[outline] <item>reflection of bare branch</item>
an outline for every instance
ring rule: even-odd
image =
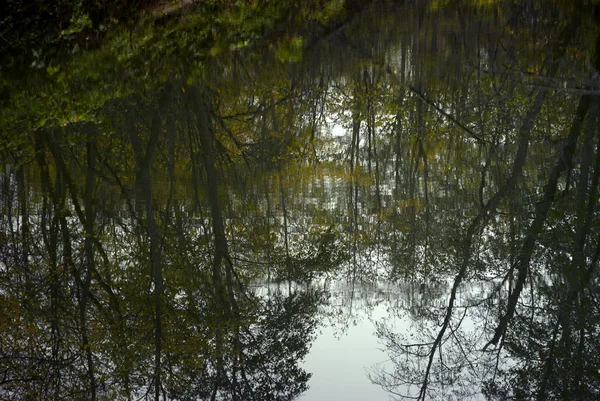
[[[455,338],[457,344],[464,358],[465,359],[472,370],[475,371],[475,367],[474,367],[461,342],[457,336],[456,332],[465,316],[466,316],[467,309],[465,307],[465,311],[458,324],[453,330],[451,327],[451,336]]]
[[[486,141],[467,127],[453,116],[448,113],[441,107],[436,104],[431,100],[427,98],[420,92],[417,89],[410,85],[408,85],[408,89],[412,92],[421,100],[435,109],[439,113],[451,122],[456,125],[480,143],[486,143]],[[387,73],[393,74],[390,68]]]
[[[507,81],[516,84],[523,86],[529,86],[534,88],[569,93],[580,95],[587,95],[598,96],[600,93],[600,88],[598,80],[591,78],[583,78],[579,80],[572,80],[562,77],[560,78],[546,75],[542,75],[504,70],[485,69],[475,65],[472,63],[468,63],[468,67],[479,73],[485,74],[494,77],[502,76],[507,78]],[[532,82],[525,82],[529,80]]]
[[[539,401],[541,401],[545,399],[547,387],[548,382],[553,369],[554,356],[558,333],[560,325],[560,321],[557,319],[553,331],[552,338],[547,358],[545,364],[543,377],[539,389],[537,399]]]

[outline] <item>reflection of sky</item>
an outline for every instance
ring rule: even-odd
[[[305,360],[301,365],[307,372],[312,373],[309,390],[300,397],[300,401],[388,401],[395,397],[370,381],[368,374],[383,370],[392,373],[395,367],[388,359],[388,355],[381,350],[383,346],[375,334],[375,323],[382,323],[394,333],[404,335],[408,343],[432,341],[439,329],[437,323],[444,313],[452,282],[443,283],[436,291],[434,286],[429,286],[422,295],[418,285],[398,284],[357,285],[352,298],[351,285],[338,282],[329,287],[331,295],[322,327]],[[483,366],[492,366],[486,359],[494,356],[476,353],[485,343],[490,334],[481,328],[480,318],[490,319],[479,315],[482,311],[490,314],[490,308],[467,308],[471,312],[463,316],[464,306],[481,303],[494,284],[486,281],[485,283],[472,283],[458,291],[452,329],[459,329],[456,325],[460,320],[460,330],[455,333],[462,338],[463,346],[473,364],[484,363],[475,371],[466,370],[460,375],[465,381],[474,374],[479,383],[490,373]],[[471,395],[465,397],[470,400],[482,400],[479,384],[468,391]],[[438,319],[415,318],[426,310],[437,311]],[[416,395],[419,386],[410,388],[395,388],[399,393]],[[453,341],[448,340],[443,352],[447,359],[452,355]],[[438,389],[434,391],[444,399],[451,396],[454,389],[452,385],[440,394]],[[422,330],[430,334],[424,338],[418,333]],[[502,358],[507,367],[511,362]]]
[[[387,316],[386,305],[377,305],[368,316],[357,316],[356,325],[352,325],[342,334],[336,333],[330,325],[322,328],[320,334],[313,343],[311,350],[302,366],[305,370],[313,375],[309,382],[310,389],[299,398],[303,401],[384,401],[390,399],[389,394],[376,385],[371,383],[367,375],[367,369],[386,360],[386,354],[379,350],[380,346],[374,333],[375,329],[374,322]],[[369,312],[359,311],[355,314],[363,314]]]
[[[327,285],[328,302],[319,308],[322,319],[309,353],[299,365],[312,375],[309,384],[309,390],[300,396],[300,401],[387,401],[395,397],[371,382],[367,374],[383,370],[389,373],[394,373],[394,366],[385,352],[381,351],[384,345],[375,334],[375,323],[380,323],[403,338],[402,343],[420,343],[433,341],[439,330],[439,324],[444,314],[452,284],[451,280],[442,280],[437,284],[422,286],[418,283],[399,283],[395,284],[380,282],[354,286],[342,280],[337,280]],[[469,392],[472,396],[458,399],[483,400],[483,396],[479,393],[481,381],[490,374],[489,368],[495,366],[486,359],[494,357],[495,353],[483,354],[478,352],[489,339],[491,333],[482,328],[482,322],[490,320],[498,307],[481,301],[487,297],[495,282],[470,282],[458,291],[452,323],[452,329],[457,330],[460,321],[460,329],[455,334],[461,338],[462,350],[466,352],[474,366],[478,366],[474,371],[467,369],[460,374],[458,380],[467,383],[474,378],[477,383]],[[444,356],[451,362],[457,348],[449,331],[445,337]],[[441,395],[439,386],[433,384],[429,387],[444,400],[453,395],[453,386],[447,387]],[[419,386],[410,388],[394,388],[399,393],[416,395]],[[255,289],[259,295],[267,296],[268,287],[259,285]],[[287,294],[287,285],[270,286],[271,292],[279,290]],[[292,284],[292,288],[301,292],[305,287]],[[469,314],[462,315],[467,305],[481,305],[468,307]],[[505,366],[511,366],[511,362],[502,357]],[[323,282],[317,286],[323,288]]]

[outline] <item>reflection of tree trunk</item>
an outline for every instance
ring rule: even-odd
[[[292,268],[292,262],[290,256],[289,250],[288,227],[288,216],[286,204],[286,198],[282,183],[281,185],[280,183],[281,201],[283,217],[284,241],[286,256],[285,262],[286,264],[286,270],[288,281],[288,289],[290,296],[291,294]]]
[[[360,233],[358,229],[358,215],[359,217],[358,208],[358,187],[357,182],[351,181],[353,192],[353,196],[352,200],[353,208],[352,230],[353,238],[352,246],[353,258],[353,284],[356,279],[357,272],[358,266],[357,258],[358,246],[358,240]],[[355,180],[354,176],[351,180]]]
[[[147,231],[150,241],[150,258],[152,269],[152,277],[154,288],[154,305],[155,309],[154,326],[154,338],[155,342],[154,357],[154,397],[156,401],[160,401],[162,365],[161,361],[162,347],[162,295],[164,291],[163,284],[161,255],[158,228],[155,216],[151,183],[150,168],[150,163],[143,166],[140,170],[137,177],[138,187],[144,203],[147,222]],[[153,129],[160,129],[160,118],[156,117],[153,122]]]
[[[190,104],[196,117],[196,126],[199,139],[202,147],[204,166],[207,178],[209,202],[212,218],[212,224],[214,243],[214,256],[212,266],[212,276],[215,289],[216,308],[218,313],[233,313],[234,323],[238,312],[234,291],[233,274],[233,267],[230,259],[221,204],[219,197],[219,186],[216,167],[216,142],[209,102],[198,87],[188,87]],[[216,400],[218,393],[219,387],[226,378],[225,367],[223,356],[223,343],[225,339],[223,328],[219,326],[222,322],[218,322],[215,331],[215,345],[217,358],[216,377],[210,400]],[[234,366],[233,379],[231,385],[234,400],[237,399],[236,379],[238,367]],[[233,328],[234,332],[234,349],[239,350],[239,326]],[[222,266],[225,266],[225,287],[223,283]]]
[[[192,198],[194,210],[201,210],[200,205],[199,194],[200,190],[199,185],[201,181],[201,170],[198,161],[202,159],[197,153],[197,149],[200,145],[196,143],[197,139],[193,133],[195,132],[194,128],[194,123],[191,118],[187,118],[187,127],[188,139],[187,141],[190,157],[192,180],[191,184],[193,197]]]
[[[351,220],[350,229],[352,237],[353,267],[353,278],[356,277],[357,269],[357,264],[356,255],[357,251],[358,219],[358,186],[356,172],[356,168],[360,163],[359,149],[360,139],[361,118],[360,95],[360,77],[356,81],[353,96],[352,119],[352,133],[351,146],[349,196],[350,202],[349,206],[351,210]]]
[[[566,367],[573,361],[577,372],[583,372],[583,355],[585,344],[585,336],[587,299],[584,293],[584,289],[592,275],[593,264],[586,270],[584,256],[584,249],[593,215],[597,206],[598,198],[597,190],[600,176],[600,153],[596,153],[596,156],[591,186],[588,186],[589,177],[594,147],[593,140],[598,131],[598,122],[597,117],[599,109],[598,100],[593,98],[594,119],[588,118],[586,133],[582,149],[583,152],[577,189],[576,209],[577,213],[573,257],[570,265],[564,270],[563,275],[567,283],[567,293],[560,299],[559,318],[557,319],[555,331],[544,366],[544,373],[537,395],[537,400],[541,401],[547,398],[548,385],[555,365],[555,358],[554,351],[556,347],[558,328],[562,326],[561,344],[563,360],[562,365]],[[579,343],[577,349],[578,355],[572,355],[571,322],[571,315],[576,302],[577,312],[576,328],[579,333]],[[573,376],[573,382],[566,386],[565,391],[580,391],[582,376]],[[566,397],[570,399],[575,395],[566,393]]]
[[[525,115],[522,123],[519,129],[518,142],[518,147],[513,164],[513,169],[511,175],[507,181],[500,189],[488,202],[484,204],[481,211],[473,222],[478,224],[483,223],[488,219],[488,213],[496,208],[501,200],[514,188],[521,174],[526,161],[531,133],[537,117],[546,98],[547,90],[542,88],[538,90],[533,102]],[[556,46],[551,59],[552,64],[548,72],[549,77],[556,74],[561,56]],[[484,347],[484,351],[491,344],[497,344],[505,329],[508,322],[506,318],[501,318],[501,323],[504,319],[503,327],[497,329],[493,339]],[[568,37],[571,33],[572,26],[569,26],[563,33],[563,45],[568,42]],[[514,264],[512,264],[508,276],[512,285],[512,272]],[[460,276],[459,284],[464,274],[459,273],[457,280]],[[466,240],[470,248],[471,239]],[[512,287],[509,294],[514,294]],[[572,25],[577,26],[575,21]],[[457,285],[456,279],[454,284]]]
[[[431,54],[436,54],[438,49],[438,36],[439,14],[435,14],[433,21],[431,25],[431,35],[432,33],[431,42]]]
[[[536,204],[534,219],[526,235],[517,259],[516,266],[510,267],[512,271],[516,267],[517,273],[517,278],[514,289],[509,295],[506,312],[502,317],[495,332],[494,336],[488,344],[497,344],[502,335],[505,333],[508,323],[514,315],[519,297],[524,285],[531,258],[538,236],[542,229],[547,215],[553,202],[557,187],[558,181],[562,172],[571,167],[573,156],[576,146],[578,137],[581,131],[582,125],[590,105],[591,96],[585,95],[581,98],[577,108],[568,139],[560,154],[557,162],[550,175],[549,180],[545,188],[542,200]]]
[[[373,93],[372,95],[373,87],[373,81],[371,76],[370,78],[368,71],[365,69],[363,72],[366,102],[366,108],[367,140],[367,166],[369,175],[371,175],[372,169],[372,150],[373,146],[374,124],[372,124],[373,114],[374,113],[373,106]]]
[[[402,122],[403,122],[404,87],[406,71],[406,60],[407,46],[406,41],[402,41],[401,46],[400,86],[400,93],[398,97],[398,102],[395,120],[395,142],[394,146],[395,160],[394,167],[395,171],[395,188],[397,194],[401,185],[400,174],[400,169],[402,161],[402,153],[401,142],[403,126]]]
[[[359,151],[360,135],[361,117],[359,101],[360,94],[358,80],[355,85],[353,96],[352,119],[352,134],[350,148],[350,166],[351,174],[354,172],[355,166],[359,164]]]
[[[266,212],[266,233],[269,234],[271,233],[270,221],[272,212],[271,207],[269,183],[268,177],[265,181],[265,188]],[[268,295],[270,298],[270,294],[271,288],[270,289],[271,280],[271,245],[269,240],[266,247],[267,272],[267,287]]]
[[[411,278],[414,278],[418,263],[417,252],[417,232],[418,228],[416,222],[417,209],[419,203],[417,199],[420,197],[418,189],[418,178],[419,162],[421,158],[422,141],[420,137],[418,137],[411,151],[411,160],[409,182],[409,200],[410,204],[405,208],[406,213],[408,214],[410,231],[409,243],[410,247],[410,274]]]
[[[57,236],[58,230],[58,216],[60,212],[60,206],[55,202],[54,214],[50,228],[50,234],[47,248],[49,253],[50,283],[50,317],[51,339],[51,364],[50,381],[52,396],[53,399],[58,399],[61,385],[61,368],[60,353],[62,336],[59,319],[61,284],[61,273],[58,261],[58,240]]]
[[[560,323],[561,322],[557,321],[554,326],[548,352],[544,366],[542,378],[541,378],[537,396],[536,399],[538,401],[544,401],[547,399],[546,395],[547,389],[547,385],[550,379],[551,374],[553,370],[555,359],[555,354],[558,334]]]
[[[398,109],[395,120],[396,127],[395,128],[394,155],[395,154],[394,166],[395,184],[395,191],[397,195],[399,192],[401,182],[400,175],[400,171],[402,160],[401,135],[402,137],[402,105],[402,97],[399,101]]]
[[[424,379],[419,392],[418,400],[424,400],[428,385],[431,369],[435,355],[435,351],[443,339],[450,322],[453,312],[458,289],[462,282],[466,274],[471,258],[471,248],[474,236],[484,226],[488,219],[490,212],[496,209],[502,199],[509,194],[516,184],[521,175],[527,156],[530,136],[536,119],[544,102],[546,95],[546,91],[542,88],[538,92],[532,104],[527,112],[519,130],[518,148],[514,158],[512,172],[507,180],[488,202],[483,205],[479,213],[470,224],[461,247],[461,263],[460,268],[454,280],[444,320],[431,348],[429,355]],[[499,335],[494,344],[499,340],[501,335]],[[487,349],[488,344],[483,349]]]
[[[375,166],[375,190],[377,202],[377,211],[379,212],[382,206],[381,202],[379,164],[377,146],[376,123],[376,118],[374,101],[373,99],[375,87],[375,77],[371,77],[371,80],[369,84],[368,107],[368,134],[370,138],[369,141],[369,174],[371,174],[371,159],[373,159]]]
[[[423,177],[424,199],[425,221],[425,234],[424,255],[428,254],[427,253],[429,241],[429,227],[430,219],[429,202],[428,181],[429,175],[427,155],[424,149],[423,142],[422,138],[419,138],[419,153],[420,157],[423,162]]]
[[[88,368],[87,372],[89,383],[91,400],[96,400],[96,380],[94,370],[93,357],[88,336],[87,313],[87,304],[90,294],[90,288],[92,276],[92,272],[94,268],[94,250],[93,246],[95,212],[94,207],[95,175],[95,168],[96,149],[95,138],[87,143],[87,168],[86,183],[84,196],[85,218],[84,227],[86,235],[84,243],[85,258],[86,256],[84,277],[82,282],[79,306],[79,316],[81,328],[82,343],[85,351]]]
[[[47,398],[59,399],[61,380],[61,368],[60,353],[62,336],[59,321],[59,311],[61,275],[58,260],[58,244],[59,218],[62,211],[62,181],[57,174],[53,189],[48,165],[45,156],[44,133],[39,133],[36,138],[37,161],[41,171],[42,193],[50,195],[51,206],[47,197],[43,197],[41,224],[44,247],[48,254],[49,277],[50,313],[50,340],[51,356],[48,382],[45,382],[44,395],[52,394]]]
[[[48,147],[54,158],[57,178],[56,184],[62,186],[54,192],[56,201],[60,205],[57,214],[61,231],[63,246],[63,264],[72,274],[76,284],[76,293],[78,301],[79,317],[79,322],[81,333],[82,348],[84,353],[87,366],[88,392],[90,399],[96,400],[96,380],[94,370],[93,355],[88,336],[89,328],[87,322],[87,302],[90,296],[90,289],[93,267],[93,208],[91,199],[94,191],[94,179],[95,181],[93,161],[95,157],[95,145],[88,143],[88,174],[86,178],[86,192],[84,196],[86,215],[84,219],[76,199],[77,191],[71,179],[57,143],[58,132],[57,137],[48,139]],[[71,237],[66,216],[68,212],[66,208],[66,187],[70,190],[75,208],[85,230],[84,249],[86,259],[84,274],[86,278],[82,279],[82,271],[75,264],[72,257],[71,242]],[[49,180],[48,176],[43,180]]]
[[[159,103],[159,110],[155,111],[151,121],[149,137],[143,150],[141,140],[134,123],[129,128],[130,139],[135,155],[138,172],[136,178],[136,185],[145,209],[147,233],[150,241],[150,252],[151,272],[154,289],[154,307],[155,311],[154,322],[154,401],[159,401],[162,388],[161,378],[162,374],[162,312],[163,308],[162,299],[164,291],[164,283],[163,279],[161,247],[159,235],[159,230],[156,220],[153,202],[151,171],[152,162],[155,154],[162,129],[161,115],[166,104],[170,88],[166,88],[162,94]]]
[[[224,259],[228,257],[228,249],[225,232],[221,205],[218,194],[218,183],[217,174],[215,166],[215,158],[216,146],[214,138],[214,130],[212,126],[210,114],[209,103],[204,97],[199,88],[194,87],[189,90],[196,119],[198,136],[202,147],[204,166],[207,178],[209,202],[212,218],[212,225],[215,249],[212,267],[212,275],[217,303],[222,306],[225,301],[222,268]]]
[[[29,224],[28,203],[26,186],[24,175],[24,168],[20,166],[16,169],[17,191],[18,189],[17,197],[20,210],[19,214],[21,217],[21,251],[18,265],[22,267],[25,275],[24,280],[28,288],[30,280],[29,273]]]
[[[576,225],[571,262],[562,273],[567,284],[567,292],[560,300],[559,317],[556,325],[562,325],[561,342],[562,367],[573,365],[573,369],[578,372],[583,372],[583,356],[585,344],[586,319],[588,300],[584,292],[591,276],[591,266],[586,270],[584,250],[594,212],[597,206],[598,196],[597,189],[600,176],[600,154],[596,152],[596,156],[591,185],[589,185],[590,171],[594,156],[594,138],[598,131],[598,122],[597,118],[599,109],[598,99],[593,99],[593,117],[588,118],[585,137],[583,144],[579,178],[577,186],[576,207]],[[541,401],[547,399],[547,389],[554,364],[554,355],[550,353],[547,357],[545,365],[545,374],[539,390],[537,399]],[[571,400],[581,388],[581,376],[573,376],[565,389],[565,396]],[[575,330],[578,335],[577,354],[573,356],[572,321],[573,308],[576,313]],[[551,352],[555,346],[553,341],[551,348]]]
[[[359,86],[360,78],[355,83],[353,98],[352,117],[352,135],[350,149],[350,169],[349,196],[350,202],[349,204],[351,220],[350,229],[352,240],[353,274],[353,280],[356,276],[357,270],[357,241],[358,231],[357,227],[358,223],[358,187],[356,169],[360,164],[359,148],[360,140],[361,117],[360,106],[360,93]]]
[[[576,189],[576,197],[575,201],[576,215],[575,233],[573,242],[574,248],[572,254],[572,260],[569,266],[567,266],[563,274],[567,283],[567,293],[566,300],[562,302],[561,308],[563,312],[560,320],[563,328],[562,339],[567,349],[571,349],[571,310],[573,306],[573,302],[584,288],[585,283],[583,282],[584,270],[584,249],[589,229],[589,224],[591,220],[587,214],[586,201],[588,194],[588,184],[591,164],[593,157],[593,138],[596,130],[591,117],[588,121],[585,137],[583,144],[579,178]]]
[[[409,179],[409,204],[404,209],[408,216],[409,222],[409,239],[410,261],[409,270],[406,271],[405,276],[407,279],[410,271],[410,277],[414,278],[415,271],[417,262],[416,259],[417,229],[416,224],[416,209],[417,205],[416,200],[416,186],[415,177],[412,171],[418,167],[413,167],[413,163],[418,161],[411,157],[411,163]]]

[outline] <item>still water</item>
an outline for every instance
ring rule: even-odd
[[[372,401],[394,399],[441,400],[600,400],[600,213],[597,206],[600,187],[600,7],[592,1],[377,1],[240,2],[218,1],[131,5],[128,16],[87,2],[19,25],[28,10],[8,8],[4,22],[22,34],[5,31],[0,73],[0,400],[235,400]]]

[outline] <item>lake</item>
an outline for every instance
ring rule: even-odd
[[[600,150],[600,5],[590,1],[390,1],[386,0],[228,1],[55,2],[34,0],[29,7],[12,2],[0,11],[0,400],[230,400],[234,401],[541,400],[600,400]]]

